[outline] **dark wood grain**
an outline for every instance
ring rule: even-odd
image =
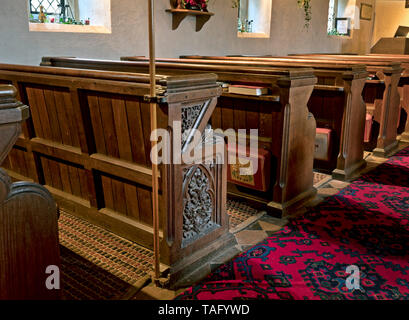
[[[113,117],[112,104],[111,99],[105,96],[101,96],[103,97],[98,97],[100,113],[101,115],[102,128],[106,146],[106,151],[107,155],[118,158],[119,157],[119,153],[117,139],[117,135],[114,121]]]
[[[56,89],[53,93],[54,95],[56,111],[58,118],[55,125],[60,125],[62,143],[66,145],[70,145],[74,146],[73,141],[72,135],[75,134],[70,128],[70,115],[65,105],[64,99],[63,92]]]
[[[329,161],[314,161],[314,168],[332,172],[337,179],[348,179],[364,166],[363,153],[364,142],[356,140],[340,145],[346,138],[351,136],[351,131],[357,127],[359,136],[363,135],[365,122],[362,116],[353,119],[353,123],[344,121],[345,127],[334,127],[333,123],[342,123],[342,119],[352,119],[345,116],[346,109],[352,114],[362,114],[362,104],[354,95],[360,96],[362,84],[367,74],[364,65],[352,64],[347,61],[326,61],[307,59],[292,59],[288,57],[271,57],[267,58],[245,57],[228,57],[220,56],[215,57],[193,56],[184,59],[158,59],[158,68],[168,71],[171,66],[178,63],[190,68],[194,66],[207,67],[219,70],[219,68],[251,68],[255,72],[254,68],[285,68],[312,67],[318,79],[318,85],[316,85],[311,99],[318,95],[331,96],[338,95],[339,103],[334,105],[328,98],[320,101],[326,105],[313,107],[314,100],[310,100],[308,104],[313,114],[319,121],[319,125],[333,130],[335,143]],[[261,121],[255,113],[257,106],[246,111],[248,124],[254,127],[257,120],[261,125]],[[142,57],[127,57],[122,59],[136,62],[138,66],[147,60]],[[248,84],[260,81],[257,77],[248,76],[246,80]],[[346,146],[350,149],[345,152],[340,152],[340,148]],[[127,68],[132,69],[135,65],[128,61]],[[349,101],[353,101],[353,105],[346,107]],[[332,118],[328,118],[328,112],[332,113]],[[218,124],[218,117],[214,120]],[[220,125],[224,128],[223,121]],[[220,118],[223,120],[223,113]],[[74,62],[79,63],[78,59]],[[348,95],[352,98],[349,100]]]
[[[47,67],[0,65],[0,79],[16,81],[22,87],[29,85],[39,91],[54,88],[63,94],[67,115],[71,119],[70,127],[76,134],[72,145],[56,142],[52,134],[30,139],[20,138],[18,142],[42,161],[38,171],[44,175],[44,182],[61,206],[76,215],[147,247],[152,247],[152,172],[150,164],[150,104],[143,99],[149,92],[148,64],[143,63],[130,70],[110,71]],[[157,103],[157,124],[172,133],[175,121],[182,121],[181,107],[205,103],[208,107],[195,124],[195,128],[202,132],[211,118],[214,110],[221,109],[220,122],[225,121],[224,125],[236,127],[246,120],[246,128],[261,128],[265,139],[260,139],[260,143],[272,153],[272,186],[267,192],[255,194],[247,190],[234,193],[258,204],[269,210],[285,214],[304,204],[314,196],[312,165],[315,129],[315,119],[308,111],[307,104],[316,80],[312,69],[298,68],[253,68],[222,66],[182,66],[177,63],[161,67],[157,82],[159,97]],[[226,213],[227,171],[226,164],[214,166],[200,165],[201,170],[210,180],[209,187],[212,193],[213,209],[211,219],[217,226],[189,240],[184,229],[187,225],[185,207],[189,197],[195,197],[195,192],[191,192],[189,183],[195,168],[192,164],[174,165],[160,165],[159,196],[161,262],[170,266],[170,283],[178,282],[189,268],[206,265],[206,259],[221,252],[228,245],[233,245],[234,239],[228,231],[228,218]],[[221,93],[221,88],[216,84],[217,75],[221,81],[233,81],[237,83],[261,83],[269,86],[275,95],[267,97],[256,97],[228,96],[228,102],[217,104],[217,98]],[[234,114],[236,108],[242,112],[242,121],[235,121]],[[69,174],[72,195],[68,191],[67,170]],[[220,146],[224,155],[224,141],[218,141]],[[46,103],[58,101],[53,94],[54,99],[47,99]],[[119,62],[115,67],[122,68],[123,64]],[[58,115],[53,121],[62,121]],[[74,116],[69,115],[69,105]]]
[[[130,140],[132,151],[132,157],[133,161],[139,164],[144,165],[148,165],[145,148],[145,141],[143,133],[143,129],[141,117],[141,108],[139,102],[135,101],[128,100],[126,102],[126,106],[128,121]]]
[[[50,193],[43,187],[37,184],[29,182],[21,182],[11,183],[11,179],[5,171],[0,167],[0,300],[48,300],[61,298],[61,286],[53,289],[45,287],[48,276],[47,269],[50,265],[57,268],[55,276],[59,282],[60,261],[57,216],[57,207]],[[21,123],[29,117],[29,108],[16,100],[17,94],[15,87],[0,85],[0,166],[14,144],[21,136]],[[14,170],[24,176],[29,176],[28,168],[25,163],[27,151],[18,147],[13,150],[5,164],[9,170]]]
[[[315,190],[312,186],[312,172],[304,174],[295,173],[293,167],[289,167],[281,162],[281,158],[306,164],[299,166],[295,164],[294,168],[309,168],[312,162],[310,149],[314,146],[308,139],[313,139],[315,133],[311,131],[313,126],[303,122],[311,123],[315,120],[309,116],[305,105],[294,106],[290,111],[290,117],[299,125],[287,124],[290,128],[284,132],[284,108],[289,98],[305,95],[310,95],[307,82],[299,84],[302,89],[292,89],[291,86],[297,86],[296,81],[287,88],[286,77],[301,79],[310,75],[312,70],[292,65],[284,64],[274,67],[267,64],[262,66],[231,65],[227,63],[213,64],[197,60],[193,63],[185,62],[173,59],[160,59],[157,64],[158,72],[167,75],[177,75],[185,73],[216,72],[219,80],[231,83],[261,84],[270,88],[280,99],[264,99],[264,97],[246,97],[235,95],[223,94],[213,114],[211,122],[214,128],[231,129],[238,130],[237,125],[246,122],[245,127],[239,129],[259,129],[264,134],[269,134],[270,144],[260,141],[259,145],[270,149],[273,155],[272,162],[272,179],[278,179],[282,176],[289,181],[280,183],[276,180],[271,182],[272,188],[268,193],[255,193],[251,190],[242,190],[230,191],[230,195],[242,197],[272,211],[277,211],[281,214],[289,212],[298,205],[305,203],[315,194]],[[145,61],[132,62],[100,61],[58,58],[46,58],[44,64],[69,68],[95,69],[128,72],[148,72],[149,64]],[[282,144],[284,135],[287,139],[285,143],[290,145],[296,135],[301,139],[308,140],[306,144],[301,144],[303,157],[295,154],[299,151],[287,155]],[[146,157],[149,161],[148,131],[146,126],[149,122],[148,104],[141,103],[141,116],[144,135]],[[349,65],[335,66],[333,63],[333,68],[326,67],[325,72],[331,75],[334,73],[338,76],[347,70],[354,69]],[[243,113],[241,122],[235,122],[235,108],[241,108]],[[265,119],[271,119],[271,127],[264,128]],[[261,107],[263,100],[269,101],[268,106]],[[296,125],[303,129],[296,132]],[[360,66],[357,73],[363,70]]]

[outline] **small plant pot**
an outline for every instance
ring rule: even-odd
[[[193,10],[201,11],[200,7],[196,5],[193,5],[187,4],[185,5],[186,9]]]

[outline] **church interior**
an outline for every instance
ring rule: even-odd
[[[409,300],[409,0],[17,0],[1,2],[0,24],[0,300]]]

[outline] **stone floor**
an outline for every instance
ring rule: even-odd
[[[272,234],[278,231],[287,224],[288,220],[286,217],[281,219],[272,217],[266,214],[260,214],[258,220],[252,223],[245,228],[234,233],[237,244],[234,249],[236,254],[244,251],[259,243]],[[387,160],[387,158],[381,158],[373,156],[371,152],[365,152],[364,157],[367,162],[367,166],[359,174],[348,181],[342,181],[334,179],[329,175],[321,174],[320,181],[314,184],[317,189],[317,196],[305,207],[301,208],[290,217],[293,217],[304,214],[309,207],[316,206],[327,197],[337,194],[342,189],[348,186],[354,180],[363,174],[373,169]],[[140,291],[133,299],[150,299],[171,300],[185,289],[174,291],[158,288],[152,283]],[[219,262],[217,258],[208,265],[209,273],[219,267],[223,262],[223,257],[221,257]],[[409,143],[399,143],[399,150],[407,147]]]

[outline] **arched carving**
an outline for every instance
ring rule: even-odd
[[[185,172],[183,186],[184,203],[183,212],[183,236],[182,247],[184,247],[190,243],[212,231],[219,226],[214,220],[215,202],[215,191],[213,178],[206,166],[201,165],[199,166],[193,166]]]

